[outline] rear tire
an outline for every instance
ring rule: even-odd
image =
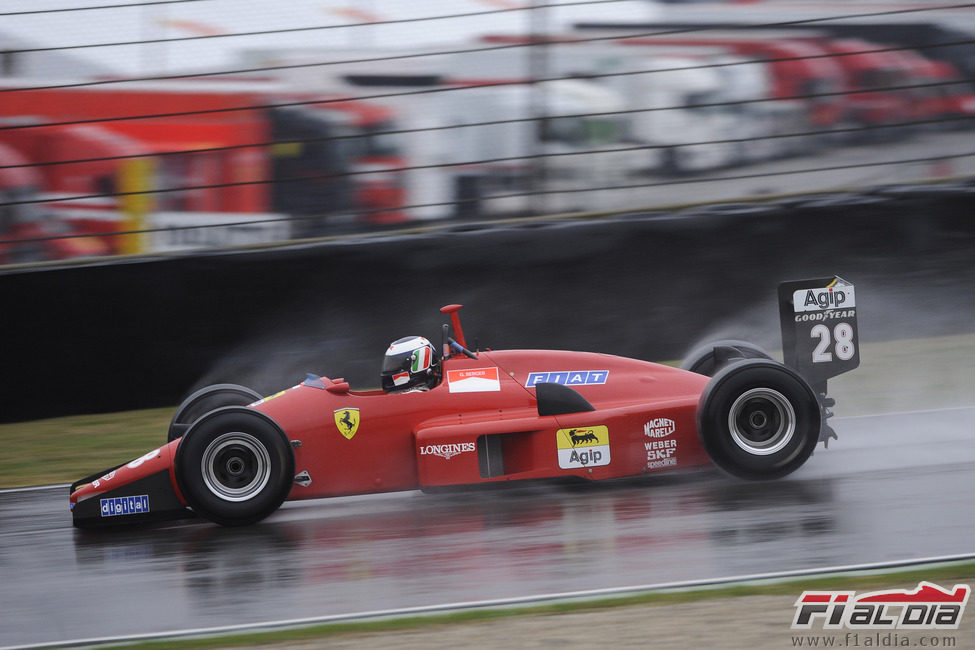
[[[184,497],[195,512],[216,523],[227,526],[243,526],[262,520],[279,507],[292,489],[294,477],[294,456],[288,437],[269,417],[259,412],[239,406],[230,406],[210,412],[195,422],[183,437],[175,453],[174,464],[177,483]]]
[[[718,371],[702,393],[698,408],[698,428],[700,439],[712,462],[725,472],[744,479],[763,480],[779,478],[793,472],[806,462],[818,442],[821,425],[821,411],[816,395],[804,379],[788,367],[773,361],[754,359],[735,362]]]
[[[735,340],[718,340],[694,349],[688,355],[680,367],[685,370],[712,377],[722,368],[741,359],[771,359],[767,352],[755,345],[745,341]]]
[[[172,441],[182,436],[196,420],[210,411],[227,406],[245,406],[260,400],[262,396],[251,389],[240,385],[232,384],[215,384],[198,390],[185,399],[176,410],[170,424],[168,432],[168,441]]]

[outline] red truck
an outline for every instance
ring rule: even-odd
[[[155,158],[154,198],[158,209],[205,212],[283,213],[303,218],[304,234],[316,234],[330,218],[348,219],[358,208],[369,220],[401,220],[402,188],[395,171],[383,173],[373,168],[387,165],[391,171],[403,167],[394,141],[379,136],[389,117],[389,109],[324,97],[320,103],[277,85],[258,82],[213,83],[189,82],[141,82],[53,88],[8,87],[3,93],[0,116],[27,116],[65,128],[75,122],[109,131],[118,137],[140,143],[141,151]],[[58,160],[67,161],[91,158],[81,151],[66,151]],[[117,152],[104,165],[116,165],[133,154]],[[67,168],[94,163],[60,164]],[[102,183],[110,191],[111,183]]]
[[[106,254],[109,250],[105,241],[98,238],[69,236],[81,234],[71,224],[59,219],[49,206],[44,203],[40,193],[43,181],[41,175],[23,154],[16,149],[0,141],[0,264],[26,263]]]

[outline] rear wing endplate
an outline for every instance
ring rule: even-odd
[[[784,362],[798,372],[815,388],[825,393],[825,384],[828,379],[857,368],[860,360],[855,290],[854,285],[838,276],[826,278],[786,282],[779,285],[778,291]]]

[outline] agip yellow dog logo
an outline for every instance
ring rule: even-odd
[[[573,469],[608,465],[611,460],[608,428],[602,425],[587,427],[579,427],[568,429],[558,429],[557,434],[557,442],[559,462],[559,467],[563,469]]]
[[[359,426],[360,420],[359,408],[344,408],[335,410],[334,415],[334,419],[336,426],[341,434],[346,438],[351,440],[355,434]]]

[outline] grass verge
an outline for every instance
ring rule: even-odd
[[[110,414],[73,416],[22,423],[0,425],[0,444],[5,452],[0,457],[0,488],[6,488],[71,482],[82,477],[136,458],[166,441],[168,425],[173,412],[172,407]]]

